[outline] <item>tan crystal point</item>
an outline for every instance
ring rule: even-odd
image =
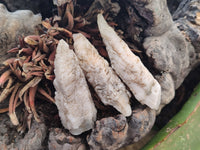
[[[55,74],[55,79],[53,83],[56,90],[55,95],[55,102],[59,111],[59,115],[61,119],[63,126],[69,130],[73,135],[78,135],[85,131],[86,131],[92,128],[96,119],[96,114],[97,112],[95,107],[87,84],[85,78],[84,74],[79,65],[79,64],[78,60],[73,51],[73,50],[69,49],[68,45],[64,40],[60,40],[57,49],[54,62],[55,68],[54,72]]]
[[[113,28],[110,27],[107,23],[102,15],[103,14],[98,14],[97,19],[97,21],[100,33],[106,46],[107,51],[111,61],[111,64],[114,69],[119,76],[127,86],[128,86],[135,97],[140,103],[145,104],[151,108],[157,110],[159,107],[161,99],[161,88],[158,82],[154,78],[152,75],[143,64],[139,58],[135,55],[132,52],[129,48],[127,44],[117,35]]]
[[[129,102],[129,94],[124,85],[109,65],[107,61],[102,57],[100,56],[94,46],[80,33],[76,34],[73,34],[74,44],[75,53],[79,60],[81,68],[82,68],[89,82],[94,88],[101,100],[105,105],[111,105],[124,115],[126,116],[130,116],[132,112],[131,109]]]

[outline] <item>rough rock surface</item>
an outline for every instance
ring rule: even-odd
[[[80,137],[75,137],[61,129],[57,128],[52,128],[50,131],[48,143],[48,146],[49,150],[86,150],[86,146],[83,141]]]
[[[125,145],[133,143],[138,141],[148,133],[151,129],[154,124],[156,116],[156,111],[151,109],[147,107],[148,108],[140,108],[133,110],[131,117],[127,119],[122,115],[120,115],[113,117],[104,118],[98,121],[96,121],[96,125],[91,134],[87,139],[89,145],[91,150],[102,150],[100,149],[107,150],[112,150],[117,149]]]
[[[140,1],[140,5],[142,2],[146,11],[152,12],[153,20],[152,24],[148,26],[143,30],[145,37],[143,45],[146,51],[148,58],[153,62],[154,66],[161,74],[159,78],[163,80],[170,85],[174,85],[174,89],[177,89],[181,85],[185,78],[194,66],[198,64],[199,58],[197,57],[196,48],[187,40],[187,33],[182,35],[182,32],[177,28],[177,24],[173,22],[171,15],[168,10],[166,0],[157,1],[159,0],[152,1]],[[168,93],[168,97],[173,98],[172,95],[174,95],[174,91],[169,88],[162,87],[162,94],[166,94],[162,97],[161,104],[162,102],[161,108],[171,100],[167,99],[166,93]],[[165,76],[166,73],[171,75],[172,79]],[[141,16],[146,13],[138,11]],[[141,9],[135,5],[136,9]],[[193,13],[188,13],[191,14]]]
[[[200,38],[199,40],[200,32],[200,1],[198,0],[183,0],[178,8],[173,15],[173,19],[175,20],[176,25],[185,37],[188,42],[191,42],[195,49],[195,51],[197,58],[195,59],[192,60],[194,61],[190,64],[193,65],[197,63],[196,61],[199,61],[199,55],[198,55],[200,52]],[[192,56],[190,57],[196,57],[194,56],[190,55]]]
[[[0,58],[1,62],[7,58],[8,58],[7,50],[8,50],[17,46],[18,40],[18,38],[24,36],[32,34],[36,33],[35,32],[35,26],[41,23],[41,16],[39,15],[34,15],[31,11],[27,10],[20,10],[13,12],[9,12],[4,5],[0,3],[0,20],[1,18],[0,25]]]
[[[34,120],[29,131],[26,134],[22,140],[20,140],[18,144],[19,150],[37,150],[42,149],[44,140],[46,136],[47,130],[46,125],[43,123],[38,123]]]
[[[128,126],[126,118],[122,115],[117,115],[119,116],[104,118],[98,121],[96,121],[96,125],[91,134],[87,139],[89,145],[91,150],[112,150],[120,148],[123,144],[125,139],[126,139],[128,128]]]
[[[161,72],[163,72],[170,73],[173,79],[175,85],[175,89],[177,89],[181,84],[191,69],[190,62],[193,58],[195,56],[194,49],[185,39],[184,37],[174,24],[173,24],[171,28],[166,32],[159,36],[152,36],[145,39],[144,46],[146,49],[146,53],[148,57],[154,60],[154,64],[156,68],[157,69]],[[190,54],[192,54],[193,57],[190,57]]]
[[[158,80],[159,84],[160,82],[162,94],[161,95],[161,103],[158,111],[157,112],[158,115],[162,109],[166,104],[170,103],[173,98],[174,98],[175,94],[175,90],[174,83],[172,77],[169,73],[163,73],[162,76],[158,76],[154,77]]]
[[[133,111],[132,115],[128,123],[129,128],[128,129],[128,134],[126,140],[124,142],[125,144],[123,145],[126,145],[137,142],[146,135],[150,131],[154,124],[156,117],[156,111],[151,109],[147,107],[145,108],[138,108],[134,110]]]
[[[25,136],[21,135],[17,132],[16,127],[14,127],[10,121],[10,120],[6,114],[1,114],[0,123],[1,130],[0,131],[0,148],[6,150],[38,150],[43,149],[43,147],[42,145],[46,136],[47,129],[44,123],[38,123],[35,121],[33,121],[31,128]]]

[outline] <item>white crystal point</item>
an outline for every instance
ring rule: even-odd
[[[85,131],[86,131],[92,128],[94,124],[94,121],[96,121],[96,114],[97,112],[95,107],[87,84],[85,78],[84,74],[79,65],[79,64],[78,60],[73,51],[73,50],[69,49],[68,45],[64,40],[60,40],[57,49],[54,63],[55,67],[54,71],[55,75],[55,79],[53,83],[56,90],[55,95],[55,102],[59,111],[59,115],[61,119],[63,126],[67,129],[74,135],[78,135]]]
[[[124,115],[126,116],[130,116],[132,112],[129,102],[129,94],[124,85],[109,65],[107,61],[102,57],[98,54],[98,52],[92,44],[80,33],[76,34],[73,34],[74,44],[75,53],[79,60],[81,68],[82,68],[89,82],[94,88],[101,100],[105,105],[111,105]]]
[[[97,18],[97,22],[100,33],[106,46],[107,51],[111,61],[111,64],[113,68],[127,86],[128,86],[135,97],[140,103],[145,104],[151,108],[157,110],[159,107],[161,99],[161,88],[159,83],[154,78],[150,72],[146,68],[138,57],[132,53],[128,46],[117,34],[112,27],[109,26],[102,15],[103,14],[98,14]]]

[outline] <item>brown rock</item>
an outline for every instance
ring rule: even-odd
[[[13,126],[9,118],[6,114],[1,114],[0,119],[0,129],[1,127],[0,134],[0,149],[7,150],[39,150],[43,149],[43,147],[42,145],[46,136],[46,127],[44,123],[38,123],[35,121],[33,121],[31,128],[23,137],[23,135],[18,133],[16,129],[16,126]]]
[[[156,111],[151,109],[147,107],[145,108],[140,108],[133,110],[133,112],[129,122],[128,123],[129,129],[128,127],[127,137],[125,141],[124,140],[125,145],[137,142],[142,138],[148,133],[149,133],[154,124],[156,117]]]
[[[127,136],[128,126],[126,118],[122,115],[118,115],[114,117],[112,117],[104,118],[98,121],[96,121],[96,127],[93,129],[91,134],[87,139],[89,145],[91,150],[114,150],[120,148],[123,144]]]
[[[54,128],[52,129],[51,129],[49,137],[48,146],[49,150],[86,150],[86,147],[81,138],[76,136],[76,137],[71,135],[70,133],[64,131],[64,130],[58,128]]]

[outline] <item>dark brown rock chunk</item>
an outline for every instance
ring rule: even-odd
[[[199,29],[200,22],[200,1],[198,0],[183,0],[179,6],[177,10],[173,15],[173,19],[174,19],[176,24],[178,28],[183,34],[188,42],[192,42],[190,43],[194,46],[195,50],[196,53],[200,53],[200,38],[199,40],[200,32],[200,27]],[[191,57],[195,57],[191,54],[190,55]],[[195,62],[191,63],[193,64],[197,63]]]
[[[72,135],[68,133],[61,129],[57,128],[52,128],[54,129],[51,129],[49,137],[48,146],[49,150],[86,150],[86,147],[81,138],[79,137],[72,136]]]
[[[89,145],[91,150],[114,150],[126,145],[137,142],[149,132],[154,124],[156,115],[155,111],[147,107],[148,108],[139,108],[135,110],[133,110],[131,117],[127,119],[122,115],[118,115],[114,117],[112,117],[104,118],[96,122],[96,127],[93,129],[91,134],[87,139]]]
[[[96,121],[96,127],[93,129],[91,134],[87,139],[89,145],[91,150],[112,150],[120,148],[124,143],[124,139],[125,140],[127,136],[128,126],[126,118],[122,115],[118,115],[114,117],[112,117],[104,118],[98,121]]]
[[[142,138],[148,133],[149,133],[154,124],[156,116],[156,114],[155,110],[153,110],[147,107],[148,108],[140,108],[133,110],[133,111],[132,115],[128,124],[129,128],[128,127],[127,137],[125,141],[124,140],[125,145],[137,142]]]
[[[25,137],[21,140],[20,140],[18,144],[19,150],[38,150],[42,149],[42,145],[46,136],[47,130],[47,129],[44,123],[38,123],[34,120],[32,125],[31,126],[30,130],[26,133]]]

